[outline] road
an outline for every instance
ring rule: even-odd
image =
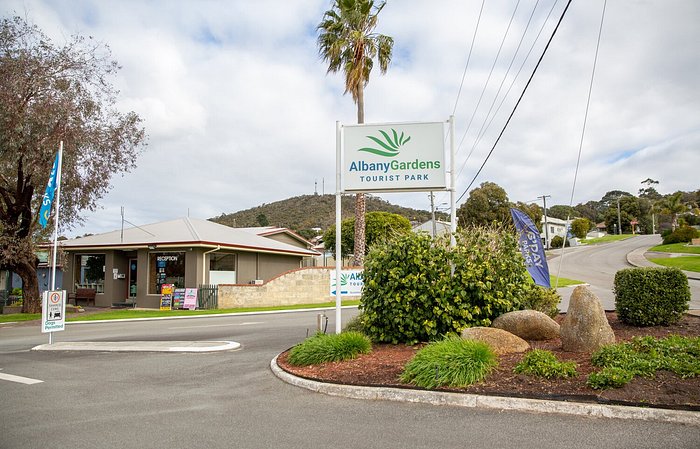
[[[583,246],[565,249],[563,259],[560,250],[552,251],[548,258],[550,273],[556,277],[561,262],[561,277],[580,280],[589,283],[593,292],[598,295],[605,309],[614,311],[614,296],[612,292],[615,274],[618,270],[631,267],[626,258],[627,254],[639,248],[648,248],[662,243],[659,235],[643,235],[620,241],[598,245]],[[689,283],[691,290],[691,309],[700,309],[700,281],[690,279]],[[564,300],[560,308],[565,311],[568,306],[568,296],[572,289],[559,289]]]
[[[524,449],[608,447],[621,448],[700,448],[700,426],[558,415],[499,411],[405,403],[353,400],[316,394],[281,382],[270,372],[269,363],[275,355],[302,340],[316,325],[316,312],[156,321],[68,325],[66,332],[56,333],[55,341],[159,340],[231,340],[241,342],[241,350],[201,354],[177,353],[36,352],[28,349],[47,340],[36,325],[0,325],[0,372],[44,381],[33,386],[0,379],[0,448],[255,448],[464,448],[513,448]],[[334,328],[333,313],[329,313],[329,330]],[[357,312],[343,310],[344,320]]]

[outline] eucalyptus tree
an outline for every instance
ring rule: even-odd
[[[350,93],[357,107],[357,118],[358,124],[364,123],[364,90],[368,83],[376,59],[381,73],[385,73],[391,61],[393,45],[393,38],[375,32],[379,14],[387,2],[375,4],[373,0],[335,0],[330,10],[326,11],[317,29],[319,33],[317,41],[320,56],[328,65],[328,73],[342,72],[345,76],[345,94]],[[355,236],[354,261],[355,265],[363,265],[365,249],[365,200],[363,194],[357,193],[355,204]]]
[[[95,209],[97,201],[108,191],[110,178],[114,175],[132,169],[144,144],[145,134],[140,118],[133,112],[124,113],[116,109],[117,92],[108,80],[119,68],[108,47],[93,40],[76,35],[57,46],[37,27],[18,17],[0,19],[0,268],[18,273],[23,283],[25,312],[38,312],[40,308],[37,273],[36,245],[47,236],[53,221],[43,230],[38,222],[41,199],[47,184],[60,141],[64,142],[61,188],[61,227],[65,230],[81,220],[80,211]]]

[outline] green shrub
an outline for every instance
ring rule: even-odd
[[[656,268],[647,267],[625,269],[618,271],[615,276],[614,287],[616,311],[621,321],[636,326],[668,325],[677,323],[688,309],[691,296],[687,277],[678,268]]]
[[[669,244],[691,242],[692,239],[700,237],[700,231],[692,227],[688,226],[681,226],[667,235],[663,237],[663,245]]]
[[[358,332],[366,335],[365,328],[365,317],[364,313],[360,312],[359,314],[354,317],[349,321],[348,321],[343,330],[343,332]]]
[[[586,383],[590,388],[597,389],[620,388],[629,382],[634,378],[634,374],[622,368],[614,367],[609,367],[590,374]]]
[[[558,236],[554,236],[550,242],[550,247],[553,248],[561,248],[563,243],[565,242],[565,241],[562,237],[557,235]],[[568,240],[566,240],[566,248],[567,247],[571,246]]]
[[[574,362],[560,362],[552,352],[545,350],[536,349],[528,352],[523,358],[522,361],[515,366],[514,373],[550,378],[556,377],[563,378],[577,376],[576,368],[577,364]]]
[[[520,300],[532,286],[521,256],[515,234],[498,227],[466,229],[457,235],[458,246],[450,249],[448,240],[444,238],[435,239],[424,233],[400,236],[390,243],[379,244],[370,249],[365,262],[363,293],[360,306],[366,317],[366,333],[373,341],[410,344],[422,341],[430,341],[471,326],[488,326],[495,317],[520,307]],[[455,268],[451,277],[451,262]]]
[[[466,340],[456,336],[452,336],[441,341],[432,343],[420,350],[410,362],[406,365],[401,377],[402,382],[412,383],[423,388],[434,388],[442,386],[459,387],[464,387],[483,380],[497,365],[497,359],[494,353],[486,343],[470,340]]]
[[[658,370],[665,370],[670,371],[683,378],[700,376],[700,337],[684,337],[673,335],[663,339],[658,339],[651,337],[634,337],[632,341],[605,346],[593,354],[591,360],[593,365],[603,368],[600,372],[592,373],[589,377],[587,384],[596,389],[621,387],[636,376],[653,377]]]
[[[22,288],[16,287],[17,288],[13,288],[10,293],[11,296],[23,297],[23,292]]]
[[[558,292],[553,288],[549,289],[535,284],[532,289],[526,292],[523,298],[521,298],[521,308],[539,311],[544,313],[553,318],[559,314],[558,306],[562,299]]]
[[[290,350],[288,360],[290,364],[300,366],[319,364],[325,362],[354,359],[360,354],[365,354],[371,352],[371,343],[366,336],[357,332],[345,332],[340,334],[327,334],[319,333],[307,339]]]

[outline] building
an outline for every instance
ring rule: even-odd
[[[545,248],[551,248],[551,242],[554,237],[558,236],[565,240],[567,233],[566,228],[567,224],[566,220],[563,220],[552,217],[546,217],[543,215],[541,220],[542,228],[541,237],[545,243]],[[546,219],[546,230],[545,227],[545,217]]]
[[[269,236],[260,235],[261,230],[237,229],[205,220],[187,217],[58,242],[66,256],[63,277],[63,289],[73,293],[77,288],[90,288],[97,291],[95,306],[108,306],[118,302],[130,302],[139,307],[156,308],[160,303],[161,285],[174,284],[176,288],[191,288],[206,284],[240,284],[261,283],[288,271],[302,267],[305,259],[319,254],[281,228],[268,229]]]
[[[419,225],[417,225],[412,228],[413,232],[426,232],[434,236],[433,233],[434,231],[436,235],[449,235],[451,232],[451,223],[445,221],[435,220],[435,224],[433,227],[433,220],[431,219]]]

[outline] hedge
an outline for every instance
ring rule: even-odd
[[[676,268],[667,268],[645,267],[643,268],[631,268],[618,271],[615,276],[614,287],[616,309],[619,319],[625,323],[637,326],[670,325],[678,322],[688,309],[691,296],[688,280],[684,273]]]

